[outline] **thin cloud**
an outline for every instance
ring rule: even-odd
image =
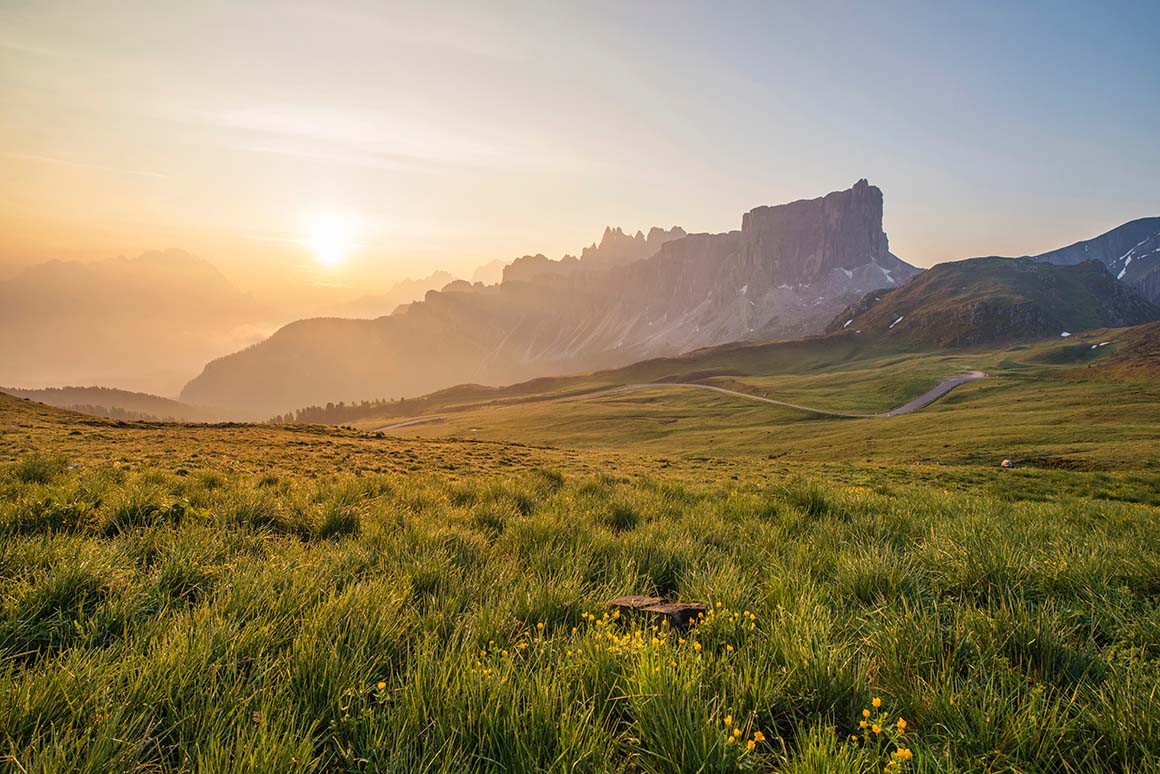
[[[121,174],[161,179],[168,179],[170,175],[157,172],[79,162],[59,158],[40,155],[6,151],[0,151],[0,157],[33,162],[42,163]]]

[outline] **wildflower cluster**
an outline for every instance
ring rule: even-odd
[[[699,639],[707,644],[718,644],[729,655],[743,644],[748,635],[756,629],[757,616],[749,610],[732,610],[718,601],[704,613],[699,613],[697,618],[692,622],[698,633]]]
[[[895,718],[882,708],[882,699],[875,696],[870,703],[872,708],[863,708],[858,724],[861,733],[850,735],[850,742],[876,752],[882,757],[890,755],[886,767],[889,770],[901,768],[914,757],[907,737],[909,722],[901,716]]]
[[[542,637],[538,637],[526,632],[520,639],[508,648],[498,646],[494,640],[489,641],[487,647],[480,649],[471,669],[471,673],[487,678],[495,676],[499,668],[510,661],[513,657],[527,651],[530,645],[534,643],[542,642]],[[537,630],[542,632],[544,624],[540,623]]]
[[[735,723],[732,714],[728,714],[722,721],[726,744],[743,746],[746,753],[752,752],[756,749],[757,745],[766,741],[765,735],[761,731],[752,729],[753,718],[743,725],[739,723]],[[745,739],[744,745],[740,742]]]

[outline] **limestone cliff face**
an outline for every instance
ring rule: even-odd
[[[835,313],[870,290],[893,287],[919,271],[890,254],[882,223],[882,191],[861,180],[848,190],[775,207],[760,207],[744,215],[741,230],[717,234],[687,234],[680,228],[629,235],[619,229],[606,229],[600,243],[556,262],[542,255],[521,257],[505,268],[502,284],[428,293],[426,299],[376,321],[308,320],[288,326],[260,345],[211,363],[183,392],[184,399],[210,405],[261,408],[272,413],[329,401],[419,394],[465,382],[501,384],[539,376],[622,365],[638,360],[744,339],[791,337],[819,333]]]
[[[756,208],[745,215],[742,222],[741,252],[747,261],[770,270],[776,283],[802,284],[815,282],[834,269],[853,269],[872,262],[881,265],[890,260],[887,236],[882,228],[883,204],[882,192],[862,178],[849,190],[831,193],[819,199],[799,201],[784,205]]]

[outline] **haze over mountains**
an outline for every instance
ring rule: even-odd
[[[201,368],[181,393],[182,404],[141,404],[142,397],[110,390],[93,394],[46,392],[38,400],[95,407],[93,413],[123,412],[198,420],[267,417],[307,406],[419,395],[460,384],[503,385],[538,377],[615,367],[732,342],[792,338],[823,333],[861,335],[925,347],[968,346],[1033,339],[1096,327],[1130,325],[1160,318],[1160,217],[1135,220],[1093,239],[1022,259],[984,258],[940,264],[925,273],[892,255],[882,223],[883,194],[863,179],[849,189],[783,205],[758,207],[744,214],[738,231],[690,234],[678,226],[628,233],[612,226],[579,255],[553,260],[541,254],[483,264],[469,283],[441,270],[382,291],[317,300],[314,309],[333,316],[297,319],[308,306],[276,307],[237,289],[210,264],[176,249],[89,263],[55,261],[30,268],[0,286],[0,348],[10,354],[0,366],[0,383],[26,387],[60,384],[113,385],[169,395]]]
[[[388,396],[412,396],[463,382],[506,383],[542,375],[615,366],[735,340],[791,337],[820,332],[837,312],[872,289],[894,287],[919,271],[890,253],[882,222],[882,191],[861,179],[851,189],[779,206],[759,207],[744,215],[740,230],[719,234],[688,234],[677,228],[630,237],[618,230],[607,230],[599,245],[556,262],[536,255],[514,261],[497,287],[457,283],[377,320],[314,319],[295,322],[253,347],[210,363],[182,392],[183,401],[274,413],[314,403]]]
[[[211,360],[261,341],[289,321],[314,314],[369,318],[382,316],[456,280],[452,274],[440,270],[420,279],[404,279],[378,293],[337,287],[300,288],[291,294],[263,289],[258,295],[241,290],[209,262],[176,248],[96,261],[52,261],[30,266],[0,285],[0,384],[25,389],[67,385],[114,387],[173,396]],[[134,401],[117,401],[118,408],[159,416],[171,415],[139,408]]]
[[[212,264],[179,250],[148,252],[134,258],[116,258],[94,262],[54,261],[29,267],[0,285],[0,384],[27,386],[74,384],[118,385],[159,393],[173,393],[197,363],[262,339],[273,322],[269,310],[233,285]]]

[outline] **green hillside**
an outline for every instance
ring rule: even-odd
[[[1116,281],[1103,265],[1094,261],[1071,265],[1057,265],[1028,258],[1016,259],[989,257],[939,264],[897,288],[870,293],[836,317],[826,332],[891,340],[909,347],[977,347],[1054,337],[1096,328],[1138,325],[1160,319],[1160,309],[1126,285]]]

